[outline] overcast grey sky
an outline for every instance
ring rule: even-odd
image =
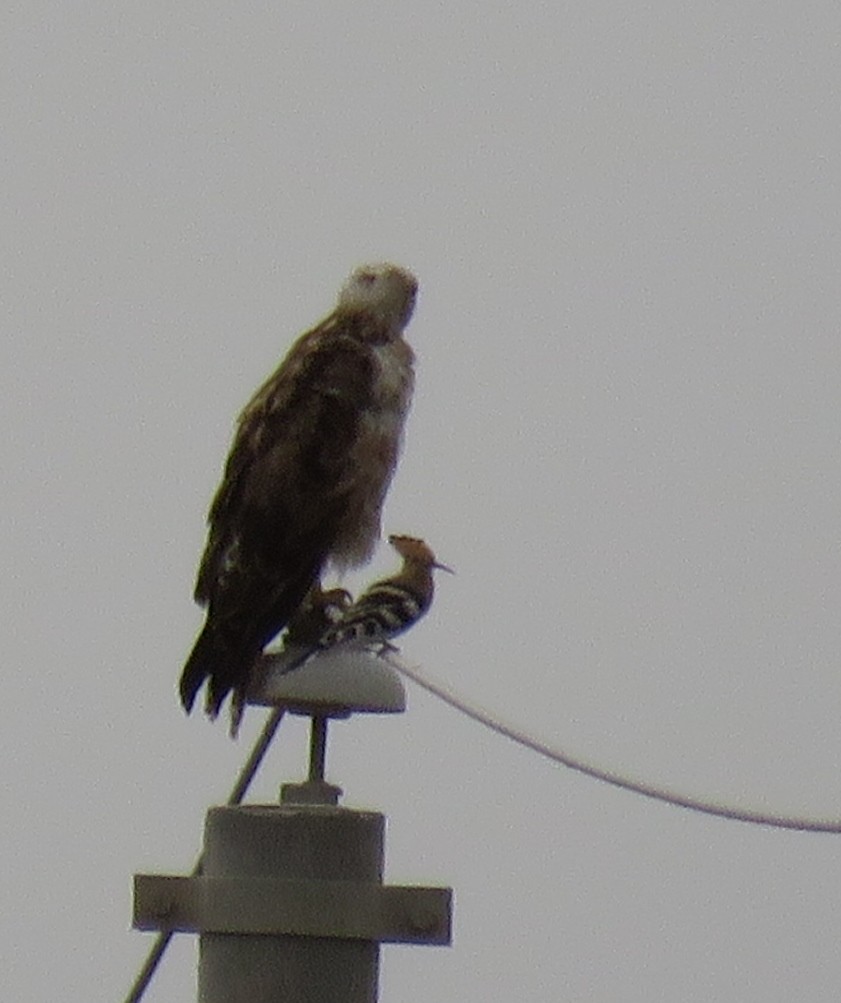
[[[4,1000],[121,1000],[150,942],[130,929],[130,874],[190,867],[207,806],[222,799],[261,722],[253,710],[236,745],[220,725],[182,717],[174,685],[202,617],[189,598],[209,505],[238,411],[301,330],[329,311],[343,276],[359,261],[393,259],[417,272],[422,290],[409,338],[418,350],[418,388],[402,463],[387,505],[386,530],[424,535],[459,575],[442,577],[434,613],[403,643],[404,656],[476,699],[594,762],[700,795],[769,810],[841,815],[840,529],[841,10],[835,0],[802,2],[358,3],[30,3],[3,12],[2,309],[6,361],[0,372],[5,673],[0,718],[4,810],[0,816],[0,993]],[[388,880],[455,886],[455,941],[452,949],[384,948],[381,999],[563,1001],[820,1001],[838,998],[840,838],[770,831],[690,814],[614,790],[536,759],[412,688],[408,714],[336,724],[327,765],[349,804],[389,815]],[[283,730],[257,787],[264,800],[303,769],[305,734],[300,721]],[[148,1003],[194,998],[194,942],[181,938],[152,987]],[[387,546],[353,584],[393,567]]]

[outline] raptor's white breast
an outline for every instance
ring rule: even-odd
[[[378,368],[369,405],[360,417],[359,434],[351,453],[349,466],[354,482],[354,488],[331,558],[334,566],[340,569],[359,565],[369,559],[379,539],[381,511],[384,498],[394,473],[401,445],[403,427],[411,398],[413,385],[412,352],[405,342],[397,341],[373,348],[373,356]]]
[[[374,347],[373,354],[379,366],[379,373],[376,382],[376,394],[380,401],[380,405],[386,410],[392,408],[405,409],[408,404],[412,386],[412,360],[411,351],[404,341],[397,341]]]

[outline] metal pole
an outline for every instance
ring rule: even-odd
[[[206,819],[203,875],[207,878],[276,879],[293,881],[381,883],[383,869],[384,817],[378,813],[354,811],[330,805],[273,805],[211,808]],[[200,937],[199,977],[199,1003],[376,1003],[380,944],[372,940],[336,937],[202,933]]]
[[[314,716],[311,720],[309,782],[324,782],[325,773],[327,726],[328,718],[321,716]]]
[[[134,878],[133,924],[137,930],[161,930],[163,939],[178,931],[200,934],[199,999],[202,1003],[376,1003],[380,943],[445,945],[451,942],[452,892],[447,888],[383,885],[384,816],[376,813],[351,811],[337,806],[341,790],[325,780],[327,716],[347,717],[354,713],[397,713],[405,709],[405,692],[396,673],[374,654],[354,652],[329,655],[269,685],[261,699],[276,707],[290,707],[313,718],[308,775],[303,783],[282,785],[280,805],[214,808],[207,815],[201,871],[190,876],[137,873]]]

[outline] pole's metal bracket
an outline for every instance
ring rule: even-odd
[[[409,886],[389,886],[373,883],[283,880],[270,878],[150,875],[142,874],[134,876],[134,905],[133,926],[140,930],[360,939],[386,943],[451,944],[452,889],[448,888]]]

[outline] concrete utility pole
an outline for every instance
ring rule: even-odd
[[[304,783],[283,785],[280,804],[211,808],[206,819],[202,872],[197,876],[136,875],[134,925],[141,930],[186,931],[200,933],[199,1002],[206,1003],[374,1003],[378,998],[379,945],[384,942],[441,945],[450,944],[451,889],[383,886],[385,817],[379,813],[352,810],[337,805],[342,792],[324,779],[328,719],[359,713],[393,713],[405,710],[405,693],[398,675],[383,660],[363,652],[327,653],[298,671],[283,676],[283,658],[267,659],[267,681],[254,701],[311,717],[309,775]]]

